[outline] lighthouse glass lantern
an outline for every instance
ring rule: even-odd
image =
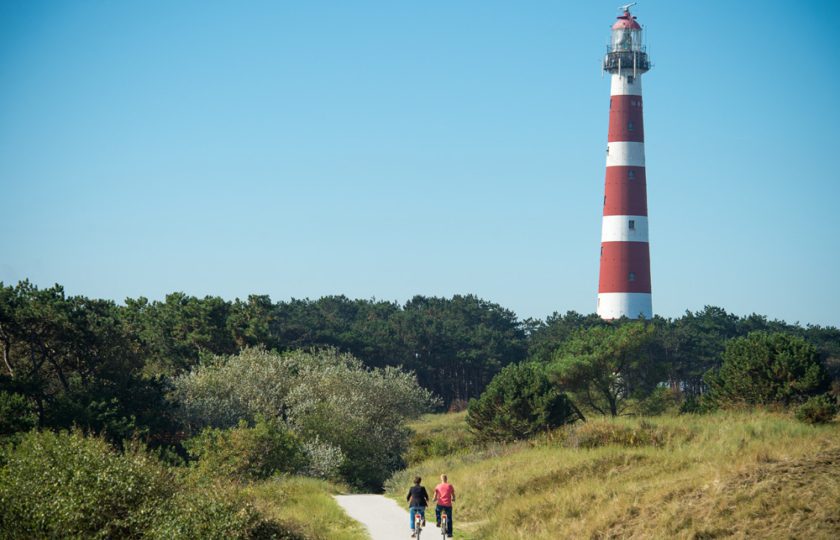
[[[630,22],[636,26],[635,28],[630,24],[621,24],[617,23],[618,29],[614,26],[612,32],[611,49],[613,52],[632,51],[642,51],[642,30],[634,20]]]

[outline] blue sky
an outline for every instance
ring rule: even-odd
[[[2,2],[0,11],[0,280],[8,284],[27,277],[42,287],[61,282],[69,293],[120,300],[143,295],[157,300],[172,291],[236,298],[259,292],[276,300],[333,295],[403,301],[414,295],[473,293],[514,310],[521,317],[544,317],[554,311],[595,311],[610,80],[600,74],[600,61],[619,2],[494,1],[310,2],[136,1]],[[840,325],[840,173],[836,164],[840,59],[836,43],[836,6],[829,2],[670,2],[648,0],[636,6],[655,68],[645,76],[645,124],[654,312],[668,317],[714,304],[738,314],[759,313],[793,322]]]

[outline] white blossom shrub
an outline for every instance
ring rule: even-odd
[[[321,441],[316,436],[313,440],[305,441],[302,445],[304,454],[305,454],[309,463],[305,472],[307,476],[326,479],[330,480],[339,478],[341,468],[345,461],[345,456],[339,447]]]
[[[258,349],[246,349],[237,355],[213,358],[174,381],[174,396],[179,403],[183,421],[194,430],[209,426],[223,428],[235,426],[241,419],[252,421],[259,415],[282,419],[298,434],[302,442],[340,450],[341,456],[326,450],[311,455],[324,461],[309,465],[313,475],[327,475],[337,468],[343,480],[361,487],[379,487],[388,476],[403,465],[401,456],[407,445],[408,435],[405,420],[428,411],[439,402],[430,392],[419,386],[414,375],[396,368],[368,369],[352,355],[329,349],[276,353]]]

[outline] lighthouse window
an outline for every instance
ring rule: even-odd
[[[628,74],[627,79],[628,84],[632,84],[634,83],[635,77],[631,75],[629,75]]]
[[[629,228],[629,230],[635,230],[635,220],[629,220],[628,224]]]
[[[633,131],[634,129],[634,127],[633,122],[629,122],[628,121],[627,126],[628,131]]]
[[[629,272],[628,275],[628,281],[632,282],[635,281],[636,277],[635,273],[633,272]]]
[[[630,181],[631,180],[635,179],[636,173],[635,175],[635,170],[630,169],[630,170],[627,171],[627,177]]]

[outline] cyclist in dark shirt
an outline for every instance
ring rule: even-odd
[[[423,526],[425,526],[425,510],[428,504],[429,497],[425,487],[421,486],[421,477],[417,476],[414,479],[414,485],[409,490],[406,498],[409,504],[411,537],[415,537],[415,516],[418,512],[421,517]]]

